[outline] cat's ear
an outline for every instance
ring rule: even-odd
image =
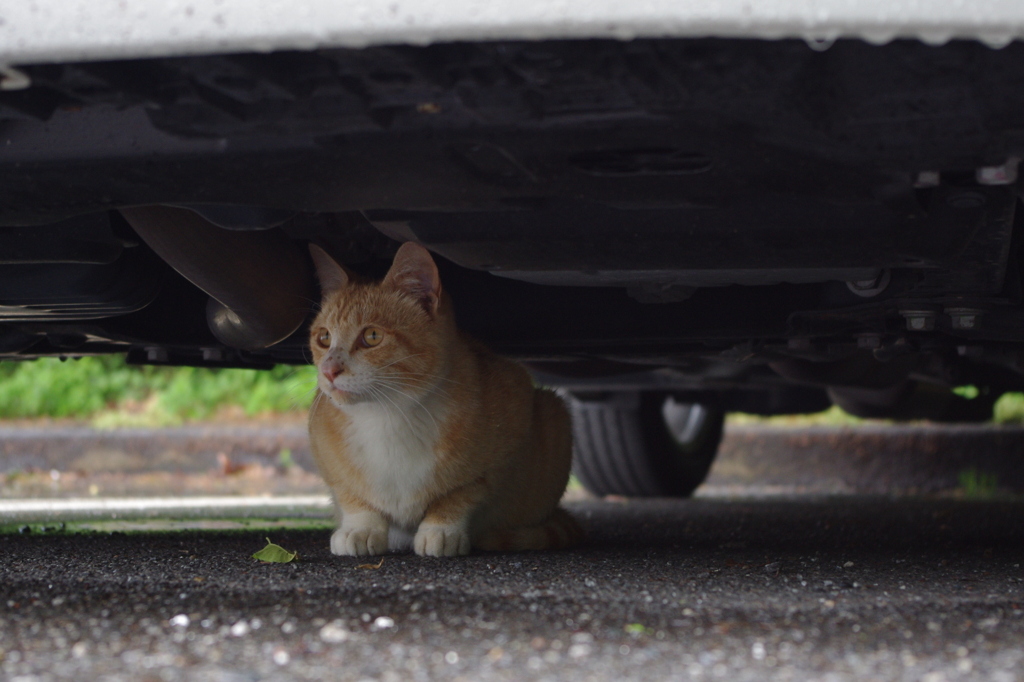
[[[314,244],[309,244],[309,251],[315,266],[322,293],[325,296],[347,286],[349,279],[347,272],[330,256],[322,249]]]
[[[398,289],[416,298],[431,315],[436,313],[441,298],[441,288],[439,275],[436,265],[427,249],[413,242],[406,242],[399,249],[383,283]]]

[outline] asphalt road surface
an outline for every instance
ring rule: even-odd
[[[0,536],[0,677],[17,682],[52,680],[427,680],[620,680],[987,680],[1007,682],[1024,679],[1024,502],[835,497],[830,499],[585,502],[570,506],[590,534],[585,547],[563,552],[476,555],[452,560],[392,554],[380,562],[330,556],[326,529],[270,530],[273,541],[300,554],[300,562],[264,565],[252,559],[267,531],[193,531],[154,533],[10,533]]]

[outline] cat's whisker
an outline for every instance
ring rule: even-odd
[[[441,375],[422,372],[389,371],[381,374],[382,377],[393,379],[399,379],[403,381],[418,381],[424,383],[431,383],[444,381],[445,382],[457,385],[464,385],[458,382],[447,378]]]
[[[401,386],[410,385],[416,387],[428,386],[437,388],[437,390],[444,391],[447,395],[447,390],[432,381],[428,379],[410,375],[408,376],[397,374],[386,374],[384,375],[375,377],[375,380]]]
[[[297,369],[284,378],[286,393],[294,409],[300,409],[305,410],[312,408],[312,402],[310,398],[318,389],[315,378],[310,383],[304,375],[303,369]]]
[[[457,385],[465,385],[462,383],[437,374],[422,372],[413,373],[409,372],[400,372],[398,373],[390,373],[391,376],[400,376],[412,378],[419,378],[419,377],[436,379],[440,381],[443,381]]]
[[[387,397],[378,389],[370,385],[368,388],[371,395],[377,398],[382,398],[387,399]],[[386,405],[382,405],[382,406],[390,424],[392,429],[394,428],[394,421],[392,412],[388,409]],[[379,400],[377,400],[378,404],[381,404]],[[393,403],[393,401],[388,401]],[[407,423],[409,423],[407,419]]]
[[[415,385],[409,386],[408,383],[389,381],[385,379],[378,379],[377,382],[380,385],[399,392],[403,392],[400,389],[404,387],[422,389],[422,386]],[[451,395],[441,387],[434,385],[426,385],[426,392],[430,394],[438,394],[447,399],[452,399]]]
[[[292,294],[290,297],[292,299],[309,303],[315,310],[319,311],[321,305],[321,301],[310,298],[306,296]]]
[[[433,374],[422,372],[405,371],[397,370],[392,370],[392,371],[384,373],[385,376],[423,380],[432,379],[444,380],[451,381],[440,375]]]
[[[294,376],[286,378],[286,381],[291,384],[290,391],[298,395],[303,395],[310,394],[317,390],[318,388],[315,378],[311,383],[297,380]]]
[[[386,386],[391,390],[396,392],[414,402],[429,416],[435,427],[438,433],[440,433],[440,427],[430,410],[419,400],[414,396],[392,386]]]
[[[421,389],[425,387],[431,392],[438,391],[448,395],[444,389],[425,382],[421,382],[417,383],[413,381],[402,380],[398,380],[390,376],[384,376],[382,377],[375,377],[375,383],[390,388],[397,389],[408,388]]]
[[[375,392],[390,402],[405,420],[410,430],[414,430],[413,424],[404,411],[397,403],[385,394],[381,389],[370,386],[371,393]]]
[[[422,353],[414,353],[416,354],[411,354],[377,368],[375,370],[379,371],[386,368],[414,357],[420,356],[424,354]]]

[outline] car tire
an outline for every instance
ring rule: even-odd
[[[573,472],[586,489],[596,495],[619,495],[641,497],[687,497],[704,481],[716,454],[723,433],[724,411],[713,406],[691,403],[678,403],[664,392],[617,392],[597,395],[579,394],[570,400],[573,419],[574,443]]]

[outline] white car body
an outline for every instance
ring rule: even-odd
[[[859,38],[879,44],[898,38],[914,38],[935,45],[959,38],[980,40],[996,48],[1024,35],[1024,3],[1008,0],[977,0],[968,2],[863,0],[715,0],[647,0],[636,2],[613,0],[351,0],[343,3],[336,0],[220,0],[215,2],[122,0],[3,0],[0,4],[0,64],[19,64],[333,47],[361,47],[378,44],[426,44],[445,41],[573,38],[706,37],[779,39],[801,38],[826,48],[836,38]]]

